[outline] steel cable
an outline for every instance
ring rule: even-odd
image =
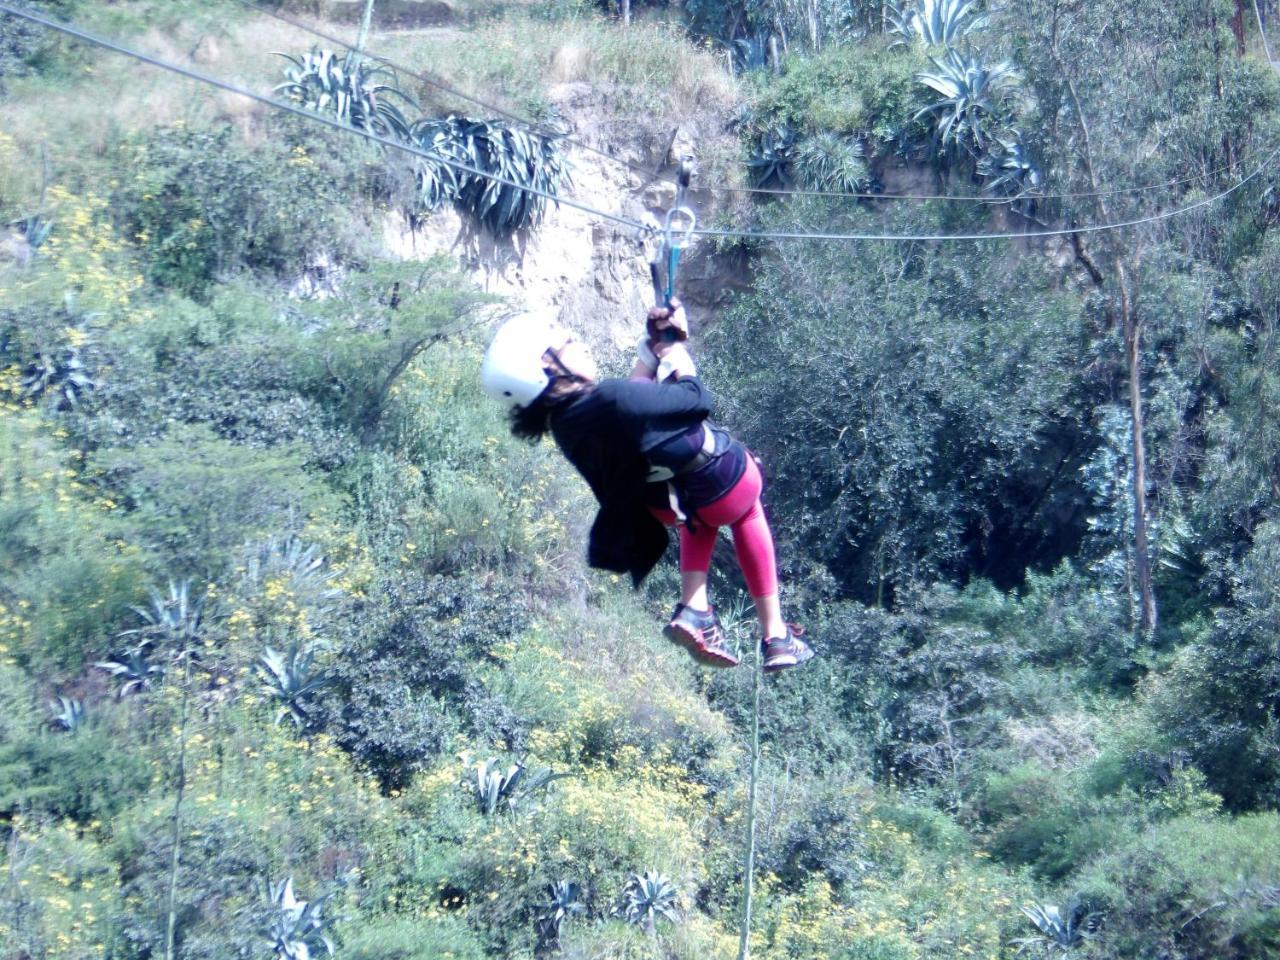
[[[592,207],[510,179],[350,125],[291,103],[275,99],[200,72],[127,47],[69,24],[16,8],[5,2],[0,2],[0,11],[35,23],[159,68],[333,128],[354,134],[392,149],[505,185],[635,230],[641,234],[649,233],[651,227],[638,221]],[[1169,219],[1222,201],[1262,174],[1280,154],[1278,145],[1246,176],[1225,190],[1190,204],[1129,220],[1027,231],[937,234],[840,233],[784,231],[763,231],[699,228],[692,232],[695,236],[750,240],[808,240],[862,242],[934,242],[1035,239],[1118,230]]]

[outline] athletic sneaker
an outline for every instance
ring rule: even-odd
[[[663,631],[666,638],[685,648],[696,661],[705,665],[716,667],[734,667],[740,660],[728,649],[725,632],[713,608],[706,611],[698,611],[678,603],[674,610],[670,621]]]
[[[764,658],[763,671],[772,672],[806,663],[814,656],[814,651],[802,638],[804,629],[794,624],[787,624],[787,635],[781,638],[767,638],[762,643]]]

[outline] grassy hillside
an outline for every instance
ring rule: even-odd
[[[449,259],[400,263],[380,248],[385,212],[416,202],[406,162],[328,130],[6,21],[0,41],[0,222],[11,223],[0,276],[0,959],[263,958],[326,954],[383,960],[536,956],[700,958],[738,957],[753,717],[751,668],[704,672],[658,632],[679,579],[670,556],[640,592],[583,564],[591,494],[551,446],[518,443],[476,380],[494,303]],[[753,284],[699,346],[724,419],[765,456],[788,609],[808,625],[821,657],[763,685],[752,957],[897,960],[1036,955],[1245,959],[1280,955],[1275,674],[1274,208],[1269,167],[1211,213],[1125,241],[1009,245],[738,243]],[[1087,58],[1039,56],[1037,21],[1007,10],[972,38],[981,54],[1021,58],[1018,94],[959,122],[966,134],[941,143],[921,71],[942,55],[841,20],[793,31],[776,73],[698,2],[627,28],[592,8],[552,3],[465,17],[445,30],[373,36],[369,45],[523,114],[546,120],[555,84],[584,84],[600,100],[590,124],[643,136],[685,122],[735,131],[706,158],[709,182],[859,191],[914,176],[971,196],[996,187],[1018,151],[979,153],[974,123],[1000,121],[985,143],[1023,131],[1048,187],[1002,193],[1028,221],[1143,212],[1142,206],[1087,211],[1058,194],[1084,193],[1061,65],[1088,101],[1114,78]],[[1231,54],[1228,17],[1141,25],[1154,45],[1180,36],[1169,99],[1141,117],[1108,117],[1096,168],[1154,183],[1198,164],[1220,179],[1180,187],[1183,203],[1239,180],[1276,132],[1277,82],[1256,57]],[[29,6],[266,92],[311,39],[238,4],[32,0]],[[804,200],[736,204],[734,221],[756,228],[934,233],[990,228],[988,208]],[[1118,281],[1139,305],[1159,627],[1139,629],[1132,543],[1132,440]],[[745,595],[726,555],[712,583],[736,644],[755,646]],[[427,116],[463,108],[402,77]]]

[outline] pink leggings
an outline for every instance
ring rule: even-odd
[[[730,526],[736,554],[751,596],[755,599],[777,593],[777,578],[773,538],[760,502],[762,479],[754,459],[748,454],[744,474],[730,490],[718,499],[693,511],[693,531],[685,523],[679,526],[681,572],[708,572],[719,527]],[[674,511],[650,507],[651,512],[666,526],[676,526],[677,519]]]

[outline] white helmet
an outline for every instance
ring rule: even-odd
[[[525,315],[508,320],[497,331],[484,357],[481,372],[482,387],[485,393],[497,400],[520,406],[526,406],[536,400],[552,381],[544,367],[543,355],[556,341],[560,327],[546,318],[534,315]]]

